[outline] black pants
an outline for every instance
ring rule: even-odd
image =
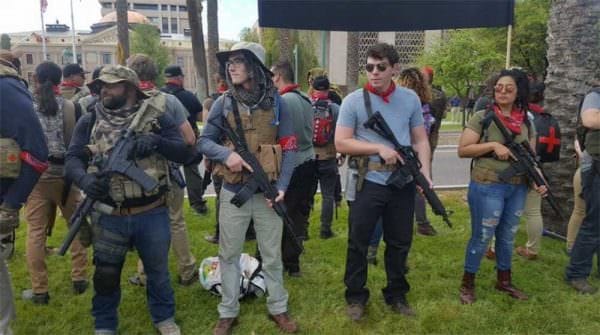
[[[300,244],[307,227],[310,213],[312,194],[313,182],[316,177],[316,164],[314,160],[310,160],[296,167],[292,176],[284,199],[289,215],[292,218],[293,232],[299,239]],[[299,262],[300,250],[294,246],[294,241],[287,227],[284,227],[282,241],[282,258],[284,269],[291,272],[295,272],[299,271]]]
[[[335,200],[336,183],[338,179],[338,171],[336,158],[332,159],[326,160],[316,160],[316,174],[312,197],[313,197],[317,190],[317,183],[320,183],[322,199],[321,216],[320,220],[321,222],[321,233],[330,233],[332,225],[334,209],[335,209]]]
[[[188,199],[190,206],[195,209],[202,205],[203,201],[203,196],[204,192],[202,188],[202,184],[203,180],[198,168],[198,164],[194,164],[190,165],[186,165],[183,169],[186,182],[186,186],[188,195]]]
[[[410,287],[405,277],[405,264],[412,241],[413,231],[414,200],[416,189],[414,183],[409,184],[401,189],[397,189],[392,186],[385,186],[365,181],[361,191],[357,192],[355,201],[350,205],[349,222],[349,231],[346,270],[344,280],[346,287],[345,297],[348,304],[356,303],[365,305],[369,297],[369,291],[366,287],[368,266],[367,261],[367,249],[376,224],[379,218],[383,218],[383,234],[386,247],[384,259],[387,278],[387,285],[382,291],[386,303],[391,304],[405,299],[405,294],[409,291]]]

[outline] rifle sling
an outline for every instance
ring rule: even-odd
[[[372,117],[373,114],[371,102],[369,92],[365,89],[363,89],[363,95],[365,108],[367,113],[368,119]]]
[[[240,139],[240,141],[247,150],[251,150],[249,149],[245,137],[243,127],[239,110],[237,102],[235,99],[231,99],[232,109],[236,125],[236,132],[237,132]]]

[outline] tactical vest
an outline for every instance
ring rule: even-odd
[[[142,159],[135,159],[134,163],[148,175],[159,183],[158,187],[150,193],[143,190],[139,184],[120,174],[111,175],[109,195],[112,200],[118,205],[122,203],[126,200],[131,200],[160,195],[167,190],[169,183],[168,165],[166,159],[161,155],[155,153]],[[158,118],[164,113],[166,100],[163,94],[159,94],[144,100],[136,115],[128,128],[133,129],[136,134],[148,134],[159,128]],[[93,154],[92,160],[97,164],[102,161],[102,156],[109,151],[113,147],[107,141],[106,136],[97,141],[95,140],[96,127],[98,122],[97,118],[91,131],[90,142],[88,148]],[[88,172],[91,173],[96,172],[100,169],[95,165],[91,163]]]
[[[21,151],[17,142],[11,138],[4,138],[0,137],[0,178],[17,178],[19,175],[21,167],[21,162],[20,155]],[[6,65],[0,64],[0,77],[11,77],[18,80],[23,80],[19,76],[16,70]]]
[[[263,109],[255,109],[250,113],[248,107],[238,103],[239,112],[241,120],[241,124],[248,147],[249,151],[257,158],[270,181],[275,181],[279,176],[281,169],[282,150],[276,139],[278,127],[272,123],[276,117],[274,109],[265,110]],[[228,184],[237,184],[247,182],[247,176],[239,172],[232,172],[223,164],[216,164],[213,172],[218,176],[222,177]],[[237,128],[232,105],[232,98],[230,94],[226,94],[223,100],[223,115],[227,115],[226,119],[234,130]],[[228,139],[224,141],[223,145],[234,151],[234,146]]]
[[[588,129],[588,130],[585,136],[585,151],[587,151],[593,158],[597,160],[600,159],[600,129],[593,129],[595,130]]]

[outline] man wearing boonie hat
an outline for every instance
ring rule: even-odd
[[[177,126],[169,115],[155,106],[150,98],[139,89],[139,80],[135,72],[127,67],[118,65],[104,67],[98,78],[89,84],[90,89],[100,91],[100,98],[92,110],[78,120],[66,158],[65,168],[67,177],[74,181],[87,196],[102,204],[104,209],[92,214],[94,238],[93,243],[95,271],[94,278],[94,295],[92,303],[92,314],[95,320],[95,334],[117,334],[118,310],[120,299],[120,276],[127,251],[132,247],[136,248],[145,266],[147,277],[147,299],[152,321],[161,334],[181,334],[174,318],[174,298],[168,271],[168,254],[170,239],[168,210],[165,205],[165,197],[167,190],[168,161],[183,163],[193,154],[189,146],[185,144]],[[132,161],[158,184],[151,190],[143,189],[139,184],[123,174],[100,173],[122,135],[128,129],[134,130],[134,143],[126,158]]]
[[[255,194],[239,208],[229,202],[248,180],[252,172],[251,168],[234,149],[230,142],[222,140],[224,134],[217,126],[228,122],[231,127],[243,133],[249,149],[259,160],[263,168],[279,191],[276,201],[282,201],[293,171],[297,147],[290,114],[271,79],[272,74],[263,63],[265,54],[264,48],[257,43],[239,42],[232,47],[230,51],[217,53],[217,57],[224,70],[229,89],[214,102],[198,144],[198,150],[215,163],[214,174],[224,177],[220,197],[220,217],[219,256],[222,284],[222,299],[218,307],[219,319],[213,331],[216,335],[230,334],[239,314],[240,255],[250,220],[254,221],[258,247],[262,258],[262,268],[268,293],[267,306],[271,318],[283,332],[295,333],[298,327],[288,314],[288,294],[283,285],[283,267],[281,258],[282,222],[265,198],[262,192]]]

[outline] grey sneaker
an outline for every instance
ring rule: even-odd
[[[593,294],[597,292],[598,288],[593,286],[584,278],[580,279],[578,279],[568,280],[567,283],[581,294]]]
[[[365,309],[364,305],[360,304],[349,304],[346,309],[346,312],[349,318],[353,321],[360,321],[364,315],[364,311]]]
[[[47,292],[38,294],[33,292],[32,289],[27,289],[22,292],[22,299],[28,301],[30,301],[35,304],[42,305],[46,305],[49,303],[49,299],[50,299],[49,295]]]
[[[160,322],[155,325],[161,335],[181,335],[180,329],[173,319],[171,318]]]

